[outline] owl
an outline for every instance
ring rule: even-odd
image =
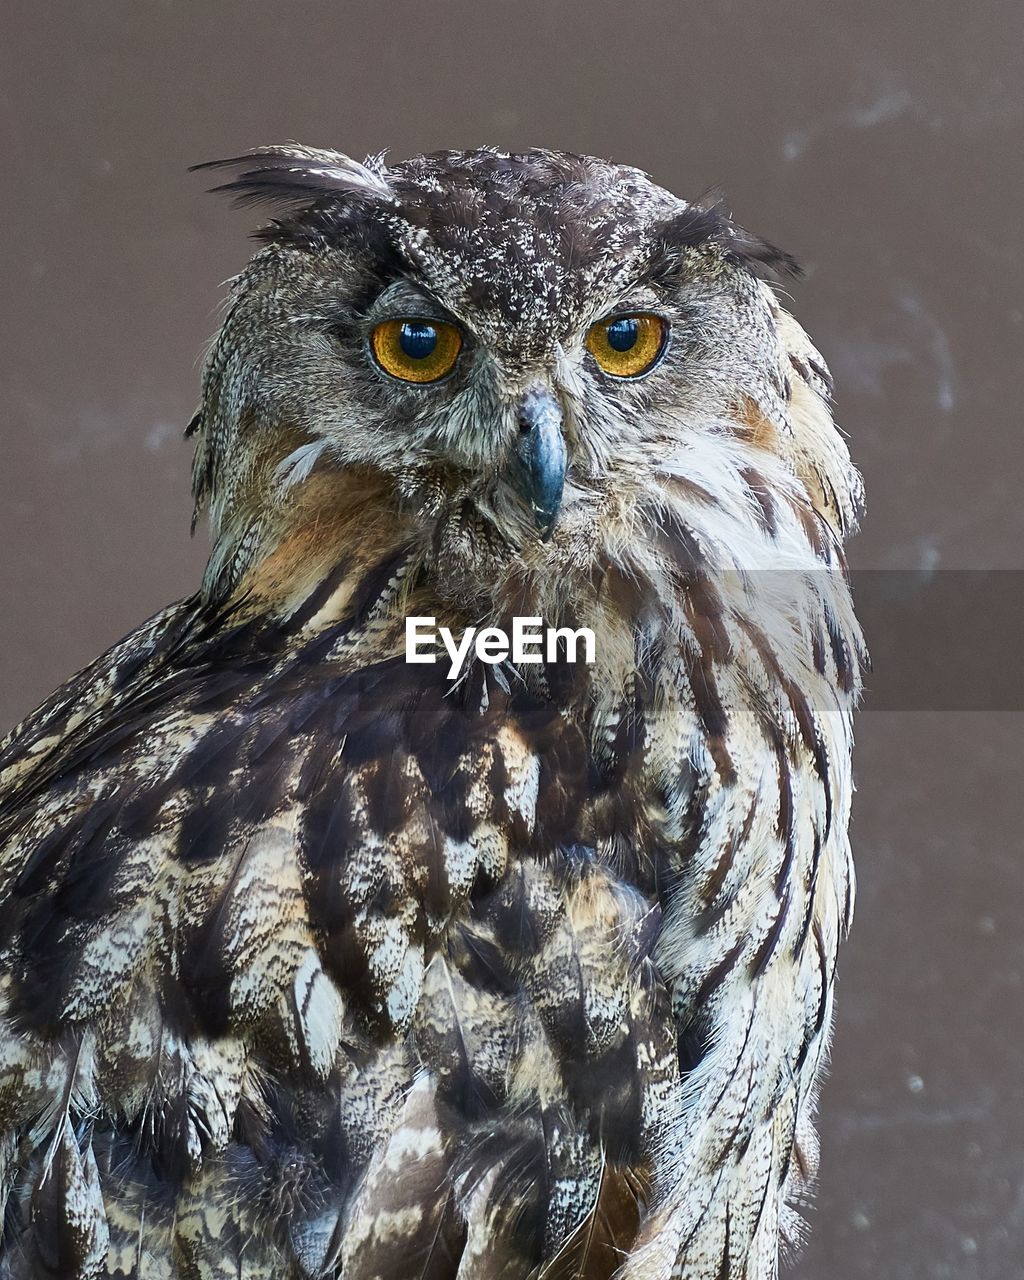
[[[636,169],[555,151],[447,151],[393,164],[290,145],[228,161],[228,193],[273,207],[206,361],[193,438],[195,511],[210,520],[213,547],[200,590],[152,618],[58,690],[0,747],[0,1278],[174,1280],[774,1280],[818,1166],[812,1113],[829,1037],[837,947],[851,920],[851,724],[865,657],[841,549],[861,511],[861,482],[830,416],[828,369],[768,280],[794,269],[789,257],[737,226],[717,203],[680,200]],[[455,636],[511,633],[526,618],[550,641],[519,653],[477,645],[457,670],[407,646],[409,619],[427,619]]]

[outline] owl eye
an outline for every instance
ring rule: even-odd
[[[417,383],[429,383],[441,379],[452,370],[462,346],[461,334],[454,325],[439,321],[409,318],[388,320],[377,325],[371,333],[370,344],[373,356],[377,363],[387,374],[400,380]]]
[[[636,378],[650,371],[664,351],[668,332],[668,324],[660,317],[646,312],[630,315],[620,315],[597,322],[588,331],[585,344],[601,369],[612,376],[623,378]]]

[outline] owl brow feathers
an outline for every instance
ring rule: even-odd
[[[240,170],[232,180],[210,188],[210,193],[231,195],[236,207],[276,206],[299,217],[324,202],[343,202],[393,211],[401,201],[387,180],[382,151],[360,163],[342,153],[288,143],[258,148],[238,156],[191,165],[190,172],[230,169]],[[659,227],[652,262],[652,278],[667,282],[679,271],[686,250],[716,246],[730,263],[755,271],[762,269],[778,277],[800,277],[802,270],[794,257],[735,223],[727,213],[723,195],[712,189],[690,204],[685,204]],[[256,233],[258,239],[290,238],[288,224],[275,223]],[[530,166],[530,155],[508,156],[508,163],[516,162],[525,170]]]

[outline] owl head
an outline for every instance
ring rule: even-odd
[[[236,171],[222,188],[243,202],[275,204],[275,219],[256,234],[262,246],[233,286],[226,317],[208,358],[195,433],[194,487],[197,510],[209,510],[216,540],[204,587],[210,597],[224,597],[257,574],[265,586],[320,572],[341,547],[411,543],[454,593],[514,573],[561,575],[580,571],[656,521],[669,493],[738,504],[753,522],[764,520],[763,498],[741,473],[755,464],[764,485],[804,488],[841,535],[856,513],[857,477],[827,415],[825,367],[761,276],[795,269],[788,256],[736,226],[716,203],[680,200],[636,169],[560,152],[446,151],[392,165],[291,145],[216,163]]]

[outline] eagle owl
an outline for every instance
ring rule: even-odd
[[[274,206],[207,359],[193,437],[195,511],[210,518],[213,547],[200,591],[161,612],[60,688],[0,748],[0,1277],[339,1280],[772,1280],[818,1164],[812,1112],[829,1033],[836,952],[854,900],[849,848],[851,719],[864,658],[841,547],[860,514],[860,481],[830,417],[828,370],[764,277],[793,265],[710,202],[686,203],[632,168],[550,150],[441,152],[392,165],[291,145],[232,160],[228,192]],[[455,679],[444,662],[407,661],[406,620],[413,616],[459,632],[536,618],[555,648],[520,659],[471,655]],[[593,662],[571,661],[566,630],[593,632]]]

